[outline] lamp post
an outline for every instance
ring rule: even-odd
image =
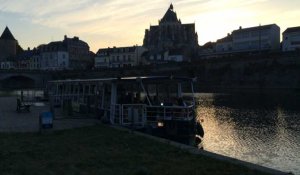
[[[136,51],[137,63],[137,67],[140,63],[139,62],[140,60],[139,59],[138,46],[136,43]]]

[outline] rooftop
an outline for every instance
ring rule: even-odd
[[[117,53],[130,53],[135,52],[135,51],[137,47],[138,46],[131,46],[129,47],[120,47],[106,48],[102,48],[98,50],[97,54],[104,55],[102,54],[107,55]]]
[[[7,40],[16,40],[7,26],[6,27],[0,38],[0,39]]]
[[[221,39],[217,40],[217,43],[230,42],[231,42],[233,38],[232,39],[232,35],[229,34],[229,35]]]
[[[240,27],[238,30],[235,30],[231,33],[238,33],[247,31],[247,32],[251,31],[255,31],[259,29],[260,30],[270,29],[271,27],[275,26],[279,27],[278,25],[274,24],[268,24],[270,25],[257,26],[253,27],[245,28]]]
[[[300,26],[296,27],[287,28],[283,33],[283,34],[287,33],[300,32]]]

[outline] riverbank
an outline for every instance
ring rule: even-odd
[[[157,142],[147,138],[125,131],[117,130],[101,124],[96,126],[70,130],[66,131],[57,131],[46,134],[0,134],[0,139],[2,143],[0,146],[0,155],[1,159],[0,166],[0,171],[4,174],[265,174],[261,172],[252,170],[245,167],[236,165],[223,161],[217,160],[204,156],[194,155],[187,152],[164,143]]]
[[[4,97],[0,97],[0,132],[4,132],[8,133],[13,132],[39,132],[39,115],[41,112],[45,112],[49,111],[49,107],[48,103],[42,102],[33,102],[30,108],[30,112],[20,113],[16,112],[17,100],[17,96],[8,96]],[[61,130],[81,127],[94,125],[100,122],[94,119],[62,119],[60,120],[54,120],[54,126],[53,130]]]

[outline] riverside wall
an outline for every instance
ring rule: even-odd
[[[185,63],[172,63],[122,68],[104,69],[98,69],[82,71],[76,70],[70,71],[44,71],[0,70],[0,89],[7,86],[11,89],[30,86],[32,88],[45,88],[48,81],[62,79],[89,79],[115,77],[138,76],[178,76],[197,77],[196,92],[247,92],[256,91],[276,92],[280,91],[289,92],[300,92],[300,52],[286,54],[282,53],[259,55],[237,55],[229,57],[222,57],[211,59],[196,59],[191,62]]]
[[[278,92],[276,91],[300,92],[300,54],[281,55],[241,56],[214,59],[198,60],[188,63],[174,63],[143,66],[128,68],[107,69],[103,69],[84,72],[74,72],[76,71],[60,73],[62,72],[53,73],[53,79],[77,79],[100,78],[114,77],[135,76],[145,76],[149,75],[153,76],[162,75],[169,75],[180,76],[197,77],[196,91],[201,92],[248,92],[255,91]]]

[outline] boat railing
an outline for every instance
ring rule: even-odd
[[[194,106],[192,105],[188,106],[147,106],[146,111],[147,109],[147,118],[148,122],[152,122],[151,121],[155,122],[158,120],[189,120],[193,119],[194,115]]]
[[[139,127],[143,127],[145,125],[146,121],[146,105],[144,104],[123,104],[122,107],[122,125],[125,126]]]
[[[118,124],[124,126],[143,127],[147,123],[156,123],[161,120],[190,120],[194,118],[194,107],[193,105],[187,106],[148,106],[144,104],[118,104],[114,105],[111,105],[111,114],[112,118],[111,119],[113,123],[114,124]]]
[[[114,104],[116,105],[111,105],[110,108],[111,115],[110,119],[111,117],[111,122],[112,124],[116,124],[121,125],[122,123],[122,105],[118,104]]]

